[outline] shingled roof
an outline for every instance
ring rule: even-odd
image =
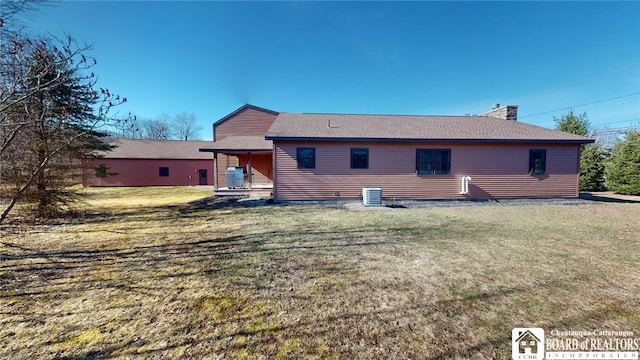
[[[199,149],[203,152],[224,152],[228,153],[239,152],[271,152],[273,148],[273,143],[269,140],[265,140],[264,136],[230,136],[221,140],[213,142],[209,142],[206,147]]]
[[[200,159],[212,159],[212,155],[199,152],[199,148],[211,145],[211,141],[189,141],[167,140],[126,139],[116,139],[108,143],[117,147],[106,153],[104,158],[117,159],[183,159],[187,160]]]
[[[586,143],[594,142],[593,139],[516,121],[486,116],[424,116],[402,115],[367,115],[288,113],[284,112],[279,114],[266,135],[266,139],[271,140],[362,141],[445,141],[468,142],[551,142]]]

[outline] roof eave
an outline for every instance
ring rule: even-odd
[[[97,160],[103,159],[112,160],[171,160],[190,161],[211,160],[211,158],[192,158],[170,157],[120,157],[122,156],[114,157],[110,157],[107,156],[96,159]]]
[[[594,143],[595,139],[508,139],[485,139],[463,138],[376,138],[364,138],[342,137],[299,137],[271,136],[267,135],[264,139],[275,141],[310,141],[333,142],[453,142],[460,143],[464,142],[479,143],[554,143],[577,144],[583,144]]]
[[[215,149],[205,148],[201,148],[200,147],[199,152],[220,153],[246,153],[250,152],[255,153],[271,153],[273,149],[247,149],[227,148]]]

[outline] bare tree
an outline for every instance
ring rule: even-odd
[[[111,137],[118,138],[138,139],[143,137],[143,131],[141,122],[135,114],[129,113],[128,114],[119,116],[115,116],[111,127],[108,132]]]
[[[0,0],[0,31],[2,32],[2,36],[6,36],[10,37],[23,27],[22,26],[19,15],[28,13],[34,10],[38,5],[46,3],[48,0]]]
[[[598,128],[594,130],[592,136],[596,139],[598,143],[602,144],[603,149],[607,150],[607,151],[611,150],[616,143],[621,140],[621,137],[623,137],[624,133],[627,129],[621,130],[623,129],[610,128],[606,126]]]
[[[152,119],[143,119],[131,114],[126,116],[117,118],[117,121],[111,130],[111,134],[116,137],[135,139],[140,138],[160,140],[166,140],[175,139],[187,141],[198,139],[202,126],[196,122],[196,118],[194,114],[184,112],[171,117],[167,114],[163,113]]]
[[[179,140],[183,140],[185,141],[198,139],[200,135],[199,134],[202,129],[202,126],[196,122],[196,118],[193,113],[189,113],[183,112],[184,113],[177,114],[174,118],[173,124],[174,124],[176,134]]]
[[[147,119],[141,120],[142,136],[143,138],[159,140],[170,140],[173,136],[173,132],[170,117],[166,114],[162,114],[153,119]]]

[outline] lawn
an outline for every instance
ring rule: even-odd
[[[5,228],[0,243],[0,359],[165,358],[223,359],[230,358],[343,358],[348,359],[395,358],[511,358],[511,328],[524,327],[566,330],[610,329],[640,332],[640,203],[593,203],[582,205],[494,205],[355,211],[333,206],[254,206],[214,204],[196,200],[208,196],[210,191],[187,188],[85,189],[88,196],[85,216],[48,224]]]

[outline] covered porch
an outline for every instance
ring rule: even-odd
[[[213,171],[214,195],[234,195],[254,197],[266,197],[271,195],[273,187],[273,164],[272,160],[273,146],[272,141],[266,140],[261,136],[230,136],[221,140],[213,142],[210,147],[200,148],[199,152],[213,152]],[[227,184],[227,169],[235,169],[242,170],[243,176],[242,185],[236,184]]]

